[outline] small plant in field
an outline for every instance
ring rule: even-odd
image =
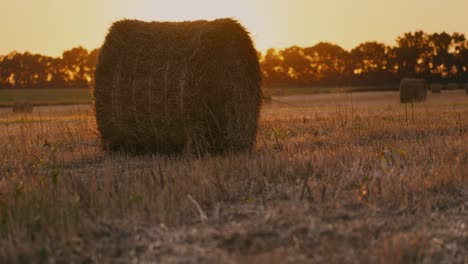
[[[48,251],[45,247],[41,247],[37,252],[37,256],[39,260],[39,263],[46,263],[47,258],[49,254],[48,255]]]
[[[395,121],[394,117],[392,116],[384,116],[382,119],[386,121],[392,122]]]
[[[0,201],[0,226],[2,229],[5,228],[6,228],[7,222],[7,205],[1,199]],[[2,230],[0,229],[0,234]]]
[[[22,181],[19,181],[15,183],[13,187],[13,195],[15,200],[19,200],[20,199],[24,196],[25,192],[24,185]]]
[[[361,186],[358,193],[358,197],[359,201],[367,200],[367,199],[369,196],[369,186],[367,182],[366,182],[361,185]]]
[[[50,173],[50,175],[52,183],[54,186],[55,187],[57,186],[59,181],[59,177],[61,170],[59,168],[55,167],[55,169],[54,167]]]
[[[143,203],[143,196],[141,194],[135,193],[130,196],[130,200],[132,203],[134,205],[138,207],[139,206]]]
[[[400,160],[401,157],[406,155],[406,151],[401,149],[393,150],[384,149],[379,153],[377,155],[378,161],[379,159],[380,168],[384,171],[388,170],[390,165],[391,165]]]
[[[60,150],[58,146],[49,142],[45,139],[43,147],[44,150],[47,154],[47,158],[39,158],[35,166],[41,171],[41,175],[38,181],[43,183],[46,178],[49,178],[52,184],[56,187],[59,182],[59,177],[62,171],[60,162],[58,161],[58,157]]]
[[[273,138],[280,139],[284,139],[289,137],[289,133],[285,131],[280,128],[273,128],[272,130],[271,139],[275,139]]]
[[[275,144],[276,150],[280,151],[284,149],[284,145],[279,141],[286,138],[288,138],[289,134],[281,129],[279,128],[273,128],[272,131],[270,138],[271,139],[275,141],[276,145]]]

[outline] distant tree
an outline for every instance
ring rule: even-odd
[[[22,54],[14,52],[0,58],[0,88],[6,88],[10,87],[19,88],[39,88],[48,87],[52,88],[65,87],[86,87],[90,86],[94,73],[95,66],[98,58],[99,50],[95,49],[90,53],[84,48],[79,47],[64,52],[62,58],[54,58],[26,52]]]
[[[397,69],[398,78],[411,77],[428,77],[430,73],[430,61],[428,57],[430,53],[429,44],[429,36],[422,31],[417,31],[413,33],[405,33],[404,35],[397,38],[397,45],[394,49],[395,55],[395,61]]]
[[[468,41],[466,41],[463,47],[460,51],[458,55],[458,59],[460,60],[459,64],[460,70],[459,74],[460,78],[460,82],[464,82],[464,83],[468,82]]]
[[[48,87],[51,88],[59,88],[70,87],[70,85],[68,82],[67,77],[64,70],[63,69],[63,62],[61,58],[50,58],[48,62],[48,83],[49,83]]]
[[[310,60],[305,56],[303,48],[296,46],[292,46],[281,51],[282,61],[282,68],[287,76],[289,80],[297,85],[304,85],[311,84],[314,79],[310,70]]]
[[[395,82],[395,77],[392,71],[391,56],[391,48],[381,43],[375,42],[366,42],[351,50],[348,61],[350,70],[353,76],[351,80],[355,83],[370,85],[371,84],[386,84]]]
[[[61,70],[62,70],[66,78],[67,83],[69,87],[88,87],[91,80],[91,76],[90,69],[87,65],[87,59],[89,54],[87,50],[80,46],[64,52],[63,51],[62,60],[63,65]]]
[[[265,85],[274,86],[286,84],[290,81],[288,76],[283,67],[283,60],[279,53],[276,49],[268,49],[265,55],[260,62],[263,77]]]
[[[16,80],[20,74],[21,68],[21,63],[17,52],[12,52],[3,58],[0,67],[0,73],[2,81],[3,82],[5,87],[14,87],[16,84]]]
[[[8,83],[7,79],[9,75],[9,70],[6,66],[4,62],[5,56],[0,56],[0,89],[8,88]]]
[[[448,82],[448,76],[450,71],[451,65],[453,62],[452,57],[449,50],[452,40],[451,36],[444,32],[439,34],[437,33],[430,35],[431,60],[432,66],[431,72],[433,77],[432,79],[439,82]]]
[[[432,82],[468,82],[468,41],[463,34],[455,33],[451,35],[445,32],[440,33],[428,34],[422,31],[404,33],[396,39],[396,46],[392,47],[376,42],[365,42],[354,48],[349,52],[337,45],[325,42],[321,42],[311,47],[292,46],[281,50],[271,49],[267,50],[265,54],[258,52],[263,82],[267,86],[305,85],[309,86],[326,85],[370,85],[398,83],[401,78],[408,77],[423,77]],[[22,53],[13,52],[5,56],[0,56],[0,88],[85,87],[92,86],[95,68],[98,61],[100,49],[95,49],[89,52],[84,47],[76,47],[69,50],[64,51],[61,57],[56,58],[34,54],[28,52]]]
[[[348,59],[348,52],[341,47],[337,45],[325,42],[321,42],[312,47],[306,48],[305,47],[304,52],[305,56],[310,60],[311,74],[317,79],[317,84],[328,85],[336,85],[343,84],[346,80],[345,76],[346,72],[346,63]]]
[[[98,62],[99,52],[100,54],[100,49],[93,49],[88,55],[86,59],[85,68],[86,73],[85,75],[85,79],[89,80],[88,82],[88,86],[91,86],[94,81],[94,75],[96,66]]]
[[[47,65],[48,57],[36,54],[32,54],[28,52],[22,54],[14,52],[3,58],[1,62],[0,79],[2,83],[2,86],[8,87],[27,88],[39,88],[47,86],[47,76],[48,78],[47,70],[48,66]]]
[[[465,73],[467,69],[468,63],[467,50],[468,52],[468,43],[466,38],[464,34],[452,33],[452,43],[449,49],[450,54],[451,52],[452,62],[452,66],[451,79],[458,83],[462,83],[467,81],[465,78]]]

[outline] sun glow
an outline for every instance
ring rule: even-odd
[[[81,45],[91,50],[100,46],[108,29],[113,22],[125,18],[145,20],[173,21],[205,19],[210,20],[218,18],[229,17],[237,19],[250,31],[257,48],[262,52],[271,47],[282,48],[295,45],[304,46],[312,46],[321,41],[325,41],[337,44],[346,49],[350,49],[365,41],[374,40],[388,44],[394,44],[396,37],[408,31],[421,30],[429,32],[442,32],[440,31],[467,33],[464,19],[468,1],[458,0],[424,0],[424,12],[421,12],[421,1],[396,0],[392,1],[358,0],[329,0],[325,1],[311,0],[137,0],[88,0],[74,1],[52,0],[16,0],[2,2],[2,14],[0,18],[0,33],[2,40],[0,47],[0,56],[15,50],[19,52],[30,51],[34,53],[57,56],[67,49]]]
[[[141,0],[133,1],[120,1],[125,3],[125,7],[118,11],[112,20],[116,20],[123,17],[143,20],[148,21],[172,21],[209,20],[220,18],[230,17],[239,20],[247,29],[252,35],[258,49],[263,50],[274,45],[274,43],[268,43],[263,39],[262,32],[266,32],[271,25],[266,17],[263,16],[266,1],[256,1],[238,0],[234,1],[216,0],[208,0],[186,1],[181,0],[167,1]]]

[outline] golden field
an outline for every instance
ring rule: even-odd
[[[44,107],[35,107],[33,114],[14,114],[8,107],[0,110],[0,263],[199,263],[389,263],[468,263],[468,97],[463,91],[451,91],[440,94],[428,94],[428,102],[415,105],[414,121],[405,122],[405,108],[398,103],[398,92],[336,94],[274,97],[281,102],[266,103],[262,109],[255,152],[211,157],[148,155],[144,156],[110,155],[101,150],[92,109],[89,105]]]

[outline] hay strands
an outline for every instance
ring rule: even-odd
[[[188,152],[197,155],[244,151],[250,151],[255,145],[259,113],[262,101],[261,76],[257,54],[249,34],[241,24],[234,20],[228,18],[211,21],[159,22],[146,22],[134,20],[124,20],[114,23],[107,35],[100,54],[95,74],[94,105],[98,129],[104,150],[111,152],[125,152],[131,154],[155,153],[172,155]]]

